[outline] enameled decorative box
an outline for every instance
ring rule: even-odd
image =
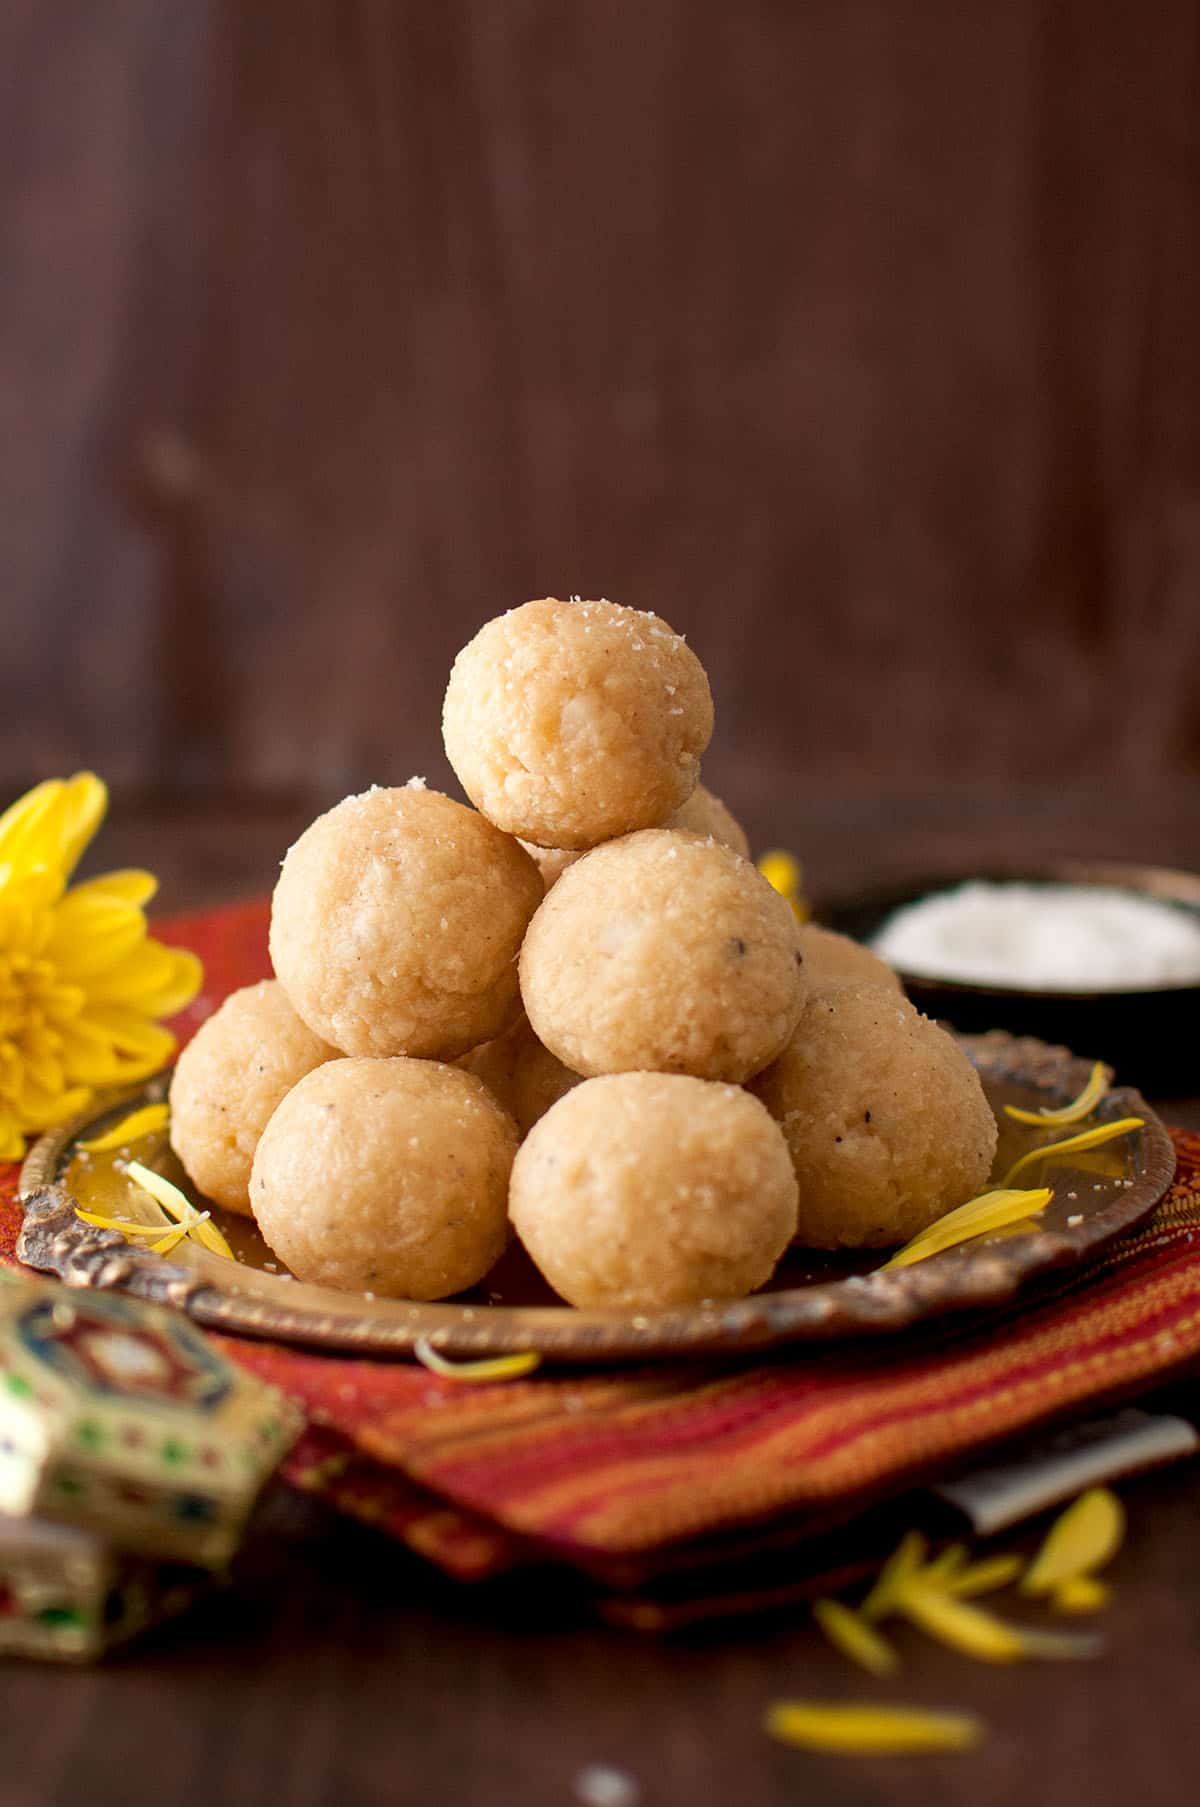
[[[74,1292],[53,1283],[23,1282],[0,1286],[0,1513],[79,1526],[138,1556],[221,1569],[235,1552],[252,1503],[300,1429],[300,1416],[281,1395],[231,1365],[199,1329],[180,1314],[114,1295]]]

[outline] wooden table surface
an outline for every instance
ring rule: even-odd
[[[1095,1663],[982,1668],[914,1636],[900,1639],[906,1667],[894,1685],[871,1684],[830,1651],[800,1614],[660,1643],[595,1624],[575,1586],[556,1575],[459,1589],[380,1538],[289,1494],[275,1506],[231,1590],[92,1673],[1,1665],[0,1807],[209,1807],[508,1807],[576,1802],[575,1780],[588,1764],[611,1764],[636,1782],[641,1807],[768,1806],[943,1803],[1179,1807],[1196,1799],[1200,1766],[1194,1723],[1200,1676],[1200,1468],[1193,1463],[1125,1486],[1130,1534],[1112,1569],[1116,1597],[1103,1622],[1109,1648]],[[746,773],[725,787],[757,835],[802,849],[816,890],[912,868],[1079,852],[1198,864],[1200,799],[1193,791],[1110,797],[1101,790],[821,795],[814,786]],[[162,870],[170,909],[262,886],[299,819],[287,811],[161,811],[126,816],[105,832],[106,864],[133,858]],[[770,1745],[758,1727],[766,1703],[783,1696],[880,1697],[976,1709],[991,1727],[987,1745],[966,1757],[880,1760],[814,1758]],[[1174,1120],[1200,1126],[1200,1095],[1162,1101]]]

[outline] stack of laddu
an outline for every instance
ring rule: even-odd
[[[714,721],[709,685],[699,659],[662,619],[605,601],[539,599],[487,623],[455,660],[444,702],[445,749],[474,809],[412,782],[347,798],[312,824],[287,854],[273,899],[270,946],[277,978],[233,995],[184,1050],[172,1088],[172,1143],[196,1186],[223,1206],[253,1213],[267,1242],[299,1279],[415,1300],[449,1297],[481,1281],[515,1232],[557,1293],[578,1307],[649,1307],[741,1297],[767,1282],[786,1246],[885,1246],[902,1241],[980,1189],[995,1156],[996,1126],[973,1069],[952,1039],[910,1007],[888,968],[849,941],[797,923],[790,907],[754,868],[739,824],[697,780]]]

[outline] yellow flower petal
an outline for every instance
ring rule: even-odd
[[[1014,1162],[1005,1177],[1003,1184],[1008,1188],[1020,1173],[1030,1166],[1050,1157],[1058,1157],[1072,1152],[1095,1148],[1144,1126],[1144,1120],[1139,1117],[1128,1117],[1109,1122],[1060,1141],[1027,1152]]]
[[[1090,1575],[1077,1575],[1064,1580],[1055,1587],[1050,1597],[1052,1606],[1058,1611],[1074,1614],[1095,1612],[1106,1606],[1111,1598],[1111,1589],[1106,1583]]]
[[[62,1039],[62,1057],[68,1078],[95,1086],[100,1086],[120,1083],[123,1077],[133,1077],[114,1049],[112,1039],[81,1017],[59,1026]],[[149,1066],[147,1073],[156,1070]]]
[[[873,1587],[860,1608],[863,1617],[871,1621],[878,1621],[893,1611],[900,1591],[907,1582],[920,1571],[925,1561],[928,1547],[925,1537],[914,1529],[907,1532],[884,1566]]]
[[[123,1004],[152,1019],[172,1015],[192,1001],[203,982],[203,968],[197,957],[189,952],[168,947],[148,938],[112,968],[89,982],[87,995],[92,1004]]]
[[[947,1587],[966,1563],[968,1552],[965,1544],[957,1543],[949,1546],[945,1549],[921,1571],[921,1579],[927,1585]]]
[[[894,1673],[900,1664],[895,1649],[857,1612],[836,1599],[820,1599],[813,1604],[813,1615],[830,1642],[843,1654],[874,1675],[882,1677]]]
[[[1021,1638],[1016,1630],[978,1608],[916,1581],[905,1586],[897,1608],[916,1625],[938,1641],[978,1660],[999,1663],[1016,1662],[1024,1655]]]
[[[980,1661],[1005,1664],[1033,1656],[1049,1659],[1064,1659],[1093,1656],[1100,1649],[1095,1640],[1044,1632],[1011,1624],[947,1592],[927,1587],[918,1579],[905,1585],[897,1606],[907,1619],[938,1641]]]
[[[144,1107],[122,1118],[117,1124],[101,1135],[79,1143],[77,1147],[89,1153],[101,1153],[115,1150],[166,1128],[169,1118],[168,1106],[164,1103],[156,1103]]]
[[[8,1106],[0,1104],[0,1161],[13,1162],[21,1160],[25,1153],[25,1138],[16,1115]]]
[[[413,1354],[420,1363],[443,1378],[465,1382],[484,1382],[514,1379],[533,1371],[540,1365],[541,1357],[536,1352],[527,1351],[505,1356],[480,1360],[453,1361],[440,1354],[427,1338],[421,1337],[414,1343]]]
[[[92,1100],[93,1094],[89,1087],[71,1087],[57,1094],[37,1089],[27,1083],[12,1102],[26,1132],[38,1133],[64,1122],[83,1111]]]
[[[76,1207],[76,1216],[82,1221],[94,1227],[120,1231],[128,1239],[139,1237],[160,1237],[164,1228],[163,1222],[147,1224],[124,1219],[115,1218],[108,1215],[92,1212],[80,1207]]]
[[[167,1213],[178,1222],[184,1222],[194,1233],[195,1239],[211,1251],[232,1260],[233,1251],[221,1233],[208,1218],[208,1214],[198,1214],[195,1207],[185,1194],[162,1175],[135,1161],[126,1163],[125,1171],[130,1178],[160,1204]]]
[[[0,861],[18,871],[36,865],[47,866],[57,864],[55,856],[59,844],[58,825],[66,785],[62,780],[46,780],[17,799],[0,817]]]
[[[764,1729],[773,1739],[798,1748],[832,1754],[893,1755],[966,1750],[978,1744],[986,1734],[983,1723],[973,1715],[962,1713],[938,1713],[918,1709],[804,1701],[773,1702],[764,1718]]]
[[[1074,1101],[1061,1108],[1033,1111],[1009,1105],[1004,1106],[1006,1116],[1017,1122],[1037,1127],[1064,1126],[1083,1120],[1095,1110],[1108,1091],[1112,1072],[1102,1061],[1097,1061],[1093,1067],[1087,1084]]]
[[[1103,1567],[1115,1553],[1123,1538],[1125,1523],[1124,1509],[1118,1497],[1107,1488],[1092,1488],[1081,1495],[1059,1517],[1051,1527],[1038,1554],[1030,1565],[1021,1584],[1021,1593],[1033,1596],[1052,1592],[1064,1582]]]
[[[83,1020],[91,1027],[107,1035],[116,1051],[141,1065],[145,1062],[149,1073],[164,1064],[174,1050],[176,1040],[170,1032],[144,1017],[137,1011],[118,1005],[99,1005],[89,1007]]]
[[[56,909],[53,930],[45,951],[65,980],[85,984],[114,966],[135,950],[146,938],[146,924],[143,912],[117,899],[97,893],[81,898],[69,892]]]
[[[1019,1575],[1023,1566],[1023,1558],[1014,1554],[998,1554],[962,1569],[947,1582],[947,1590],[957,1598],[968,1599],[1001,1589],[1011,1584]]]
[[[158,889],[158,881],[154,874],[140,869],[118,869],[79,883],[71,888],[71,896],[76,898],[99,895],[111,898],[136,908],[143,908],[155,895]]]
[[[175,1229],[159,1240],[150,1245],[151,1252],[162,1255],[169,1253],[181,1242],[187,1238],[194,1226],[186,1225]]]
[[[58,863],[69,877],[86,847],[97,831],[106,811],[108,798],[107,787],[97,775],[91,772],[80,772],[66,783],[63,800],[63,813]]]
[[[0,940],[9,955],[23,953],[33,958],[41,956],[53,927],[54,909],[63,894],[63,879],[52,869],[37,869],[0,881]]]
[[[963,1242],[1001,1230],[1043,1210],[1053,1196],[1051,1189],[1016,1190],[1006,1187],[983,1194],[948,1213],[913,1238],[885,1263],[879,1271],[906,1266]]]

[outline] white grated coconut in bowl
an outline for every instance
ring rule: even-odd
[[[1125,991],[1164,986],[1200,984],[1200,918],[1184,908],[1110,886],[973,881],[895,910],[870,942],[873,951],[895,968],[914,975],[963,983],[1046,991]]]

